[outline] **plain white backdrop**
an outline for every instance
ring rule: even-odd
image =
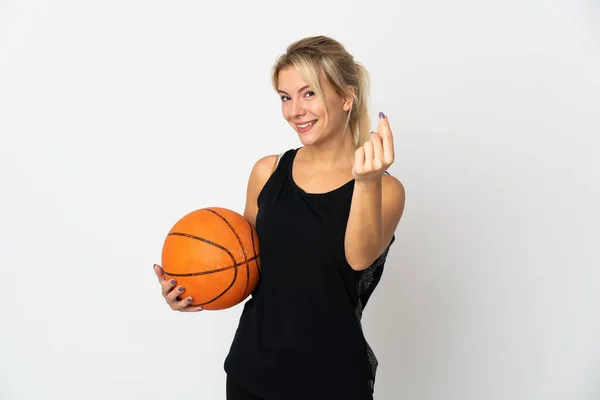
[[[507,1],[380,1],[224,2],[111,0],[99,2],[1,0],[0,5],[0,399],[225,399],[223,363],[243,306],[222,312],[174,313],[165,304],[151,266],[159,261],[163,239],[174,222],[189,211],[208,206],[228,207],[242,213],[249,170],[258,158],[301,145],[281,115],[279,99],[271,87],[269,69],[288,44],[305,36],[326,34],[342,42],[371,72],[373,129],[378,111],[387,113],[395,135],[397,160],[390,170],[406,185],[407,204],[383,278],[364,314],[365,333],[380,361],[375,398],[379,400],[590,400],[600,398],[600,161],[600,4],[596,1],[517,0]]]

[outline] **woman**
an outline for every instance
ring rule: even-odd
[[[250,174],[244,216],[256,227],[260,245],[262,277],[251,299],[245,304],[230,351],[225,361],[227,376],[227,399],[303,400],[330,399],[359,400],[372,399],[377,360],[363,335],[360,322],[363,309],[380,278],[387,254],[403,211],[405,195],[402,183],[385,172],[394,160],[393,139],[387,117],[380,112],[377,132],[371,132],[367,109],[368,73],[339,42],[324,36],[306,38],[290,45],[273,67],[272,78],[274,88],[281,97],[283,115],[298,135],[303,146],[280,155],[269,155],[257,161]],[[172,309],[180,311],[200,311],[201,307],[189,305],[191,298],[177,298],[184,291],[174,280],[166,281],[159,266],[154,266],[165,298]]]

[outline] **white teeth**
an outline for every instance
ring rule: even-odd
[[[296,125],[300,128],[305,128],[316,123],[316,121],[311,122],[306,124],[300,125]]]

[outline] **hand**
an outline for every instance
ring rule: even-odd
[[[193,300],[190,296],[182,299],[177,297],[185,291],[184,286],[175,287],[176,283],[175,279],[168,280],[166,279],[162,269],[159,265],[155,264],[154,269],[162,288],[162,295],[172,310],[184,312],[195,312],[203,310],[201,306],[190,306]]]
[[[374,180],[379,179],[394,161],[394,156],[393,137],[387,117],[382,113],[379,114],[378,132],[371,132],[369,140],[356,150],[355,155],[355,160],[352,172],[355,180],[359,181]]]

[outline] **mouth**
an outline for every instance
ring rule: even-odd
[[[300,124],[295,124],[296,127],[300,133],[303,133],[309,130],[313,126],[315,125],[318,120],[314,120],[312,121]]]

